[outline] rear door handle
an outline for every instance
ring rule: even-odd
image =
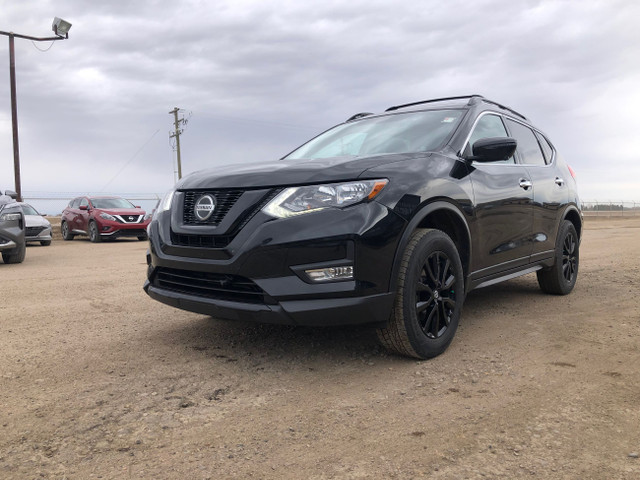
[[[555,183],[559,186],[563,186],[564,184],[564,180],[562,178],[558,177],[555,178]]]
[[[527,190],[532,187],[532,183],[530,180],[524,179],[520,179],[519,186],[525,190]]]

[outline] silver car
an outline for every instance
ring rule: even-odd
[[[52,228],[50,222],[41,215],[35,208],[28,204],[23,202],[18,202],[22,208],[25,218],[26,225],[25,236],[26,242],[39,242],[43,246],[50,246],[52,239]]]

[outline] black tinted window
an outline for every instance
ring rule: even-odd
[[[545,159],[547,164],[550,164],[552,160],[553,153],[553,149],[546,138],[542,135],[537,132],[536,131],[536,135],[542,148]]]
[[[529,128],[517,122],[507,119],[507,123],[511,132],[513,138],[515,138],[517,142],[517,151],[523,164],[532,165],[545,165],[545,160],[534,132]]]

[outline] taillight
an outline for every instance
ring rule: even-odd
[[[568,165],[567,166],[571,175],[575,180],[576,178],[576,174],[572,168]]]

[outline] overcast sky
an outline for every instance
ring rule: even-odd
[[[640,200],[639,110],[640,106],[640,3],[631,1],[582,1],[452,0],[398,1],[355,0],[329,1],[222,1],[116,0],[97,2],[74,0],[0,0],[0,29],[33,36],[49,37],[54,15],[73,23],[68,40],[36,43],[19,38],[15,41],[22,187],[24,196],[73,195],[87,192],[161,194],[175,182],[175,156],[169,137],[174,118],[168,112],[178,106],[189,121],[181,138],[183,173],[230,163],[266,161],[282,156],[315,134],[361,111],[380,112],[389,105],[445,96],[478,93],[525,113],[546,134],[577,173],[582,200]],[[8,38],[0,38],[0,189],[13,188],[13,152],[11,130]]]

